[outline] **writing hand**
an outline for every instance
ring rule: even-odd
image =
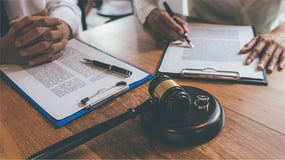
[[[259,35],[255,37],[242,48],[240,52],[245,53],[250,52],[250,53],[245,62],[247,65],[251,64],[254,58],[260,55],[261,55],[261,57],[257,68],[260,70],[266,69],[269,72],[273,72],[275,66],[278,66],[278,69],[281,70],[284,68],[285,64],[285,24],[281,24],[275,29],[270,33],[266,34]]]
[[[168,13],[166,11],[162,10],[154,9],[149,15],[147,18],[147,23],[151,26],[154,36],[160,39],[173,40],[178,40],[185,41],[185,40],[182,35],[188,32],[188,23],[182,19],[178,17],[174,16],[175,17],[170,17]]]

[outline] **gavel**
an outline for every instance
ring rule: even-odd
[[[178,144],[193,143],[192,138],[197,139],[203,139],[203,141],[197,140],[200,142],[206,141],[214,137],[221,129],[224,123],[223,111],[216,98],[207,97],[211,95],[206,92],[196,88],[186,88],[179,85],[169,77],[165,75],[158,75],[150,82],[149,89],[150,96],[146,101],[134,108],[130,108],[124,113],[113,118],[82,131],[64,139],[28,157],[28,159],[52,159],[86,142],[111,129],[127,120],[134,118],[141,113],[141,125],[144,130],[152,136],[171,144]],[[196,98],[193,102],[189,93],[194,90],[194,94],[199,93],[200,99]],[[196,111],[200,112],[199,116],[195,116]],[[197,109],[197,105],[203,108]],[[204,127],[198,126],[204,123]],[[192,108],[196,105],[196,109]]]

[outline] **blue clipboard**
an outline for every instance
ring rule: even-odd
[[[10,85],[19,93],[33,105],[54,127],[61,127],[82,116],[96,109],[105,105],[110,102],[116,98],[141,85],[152,79],[154,77],[153,75],[142,70],[134,66],[107,53],[91,45],[77,39],[80,42],[85,44],[113,58],[117,59],[134,67],[146,73],[147,73],[145,77],[141,79],[130,84],[128,89],[123,91],[118,94],[116,94],[107,98],[88,109],[84,108],[72,114],[71,115],[59,120],[53,117],[42,107],[32,98],[24,91],[12,80],[1,70],[0,71],[0,75],[2,79],[3,79]]]

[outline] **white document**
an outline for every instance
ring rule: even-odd
[[[89,46],[77,40],[74,39],[69,41],[63,56],[57,60],[34,67],[11,65],[1,65],[1,71],[52,117],[57,120],[63,119],[81,110],[84,106],[80,103],[81,99],[88,97],[96,93],[99,93],[89,102],[100,101],[127,89],[126,86],[121,86],[115,87],[116,83],[123,81],[127,82],[128,85],[146,78],[149,74],[137,68]],[[94,66],[87,64],[83,61],[83,58],[87,58],[119,66],[132,71],[132,75],[127,78]]]
[[[248,54],[239,54],[240,49],[248,42],[254,37],[252,26],[242,26],[220,25],[208,24],[194,23],[190,23],[190,30],[187,37],[191,40],[194,45],[194,48],[187,47],[187,44],[180,41],[171,42],[165,52],[165,54],[158,71],[164,73],[180,73],[185,70],[193,70],[193,72],[200,70],[205,73],[210,73],[206,71],[226,71],[216,74],[230,74],[231,72],[239,74],[238,77],[244,78],[263,79],[264,77],[263,72],[257,70],[258,59],[256,58],[251,65],[245,65],[244,62]]]

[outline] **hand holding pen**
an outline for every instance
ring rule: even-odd
[[[178,17],[175,17],[173,12],[167,3],[168,2],[164,2],[163,4],[165,8],[165,9],[171,18],[173,18],[175,22],[179,23],[177,24],[181,23],[178,21],[180,20],[176,18]],[[186,40],[188,45],[189,45],[189,47],[193,48],[194,46],[192,42],[191,42],[189,38],[188,40],[187,33],[188,31],[186,30],[182,35],[182,37]]]
[[[147,23],[152,29],[152,31],[155,37],[157,37],[159,39],[174,40],[178,40],[185,41],[185,33],[189,32],[188,31],[188,24],[186,21],[179,17],[174,16],[172,11],[171,10],[172,9],[168,9],[167,8],[168,12],[164,10],[155,9],[148,15],[147,19]],[[165,2],[164,5],[166,4],[168,6]],[[170,11],[170,13],[167,13],[169,12]]]

